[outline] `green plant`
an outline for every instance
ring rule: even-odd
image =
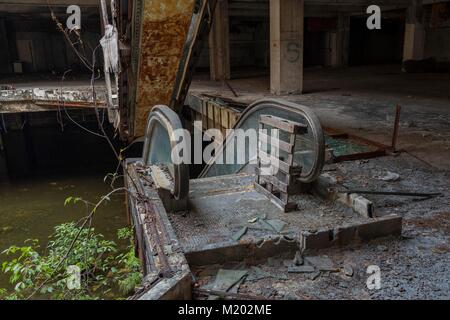
[[[0,289],[0,298],[7,299],[22,299],[30,297],[36,292],[42,296],[54,299],[99,299],[107,296],[115,285],[119,286],[124,293],[130,293],[141,280],[139,259],[135,258],[132,249],[133,238],[132,231],[128,228],[119,230],[118,235],[119,239],[127,239],[131,242],[127,248],[127,252],[116,255],[117,246],[113,241],[105,240],[102,234],[96,233],[93,228],[83,228],[73,223],[66,223],[55,227],[55,232],[51,237],[44,254],[39,254],[40,246],[38,240],[26,240],[27,247],[12,246],[2,253],[7,256],[12,257],[12,259],[1,264],[2,272],[10,275],[9,282],[14,285],[14,291],[9,293],[4,289]],[[68,280],[73,274],[67,270],[75,266],[80,272],[80,286],[73,289],[68,289]]]
[[[129,294],[141,283],[142,279],[140,260],[136,257],[134,247],[134,241],[133,232],[132,228],[123,228],[119,229],[117,234],[119,239],[124,240],[128,240],[129,244],[125,253],[119,254],[116,258],[117,262],[122,268],[117,271],[117,278],[119,287],[122,293]]]

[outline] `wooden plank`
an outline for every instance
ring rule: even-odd
[[[279,191],[284,193],[288,193],[289,189],[289,186],[285,183],[282,182],[272,175],[260,175],[260,177],[261,181],[272,184],[275,189],[279,190]]]
[[[228,119],[229,119],[227,110],[225,109],[227,108],[221,108],[221,126],[225,129],[229,129],[229,124]]]
[[[212,105],[208,102],[206,102],[207,104],[207,111],[208,125],[207,129],[215,128],[214,123],[214,109]]]
[[[278,149],[285,151],[289,153],[292,153],[294,149],[294,145],[291,144],[287,142],[281,140],[275,137],[270,137],[266,134],[261,132],[259,132],[259,140],[263,143],[267,145],[269,144],[273,146],[278,146]]]
[[[207,106],[206,101],[203,100],[202,103],[202,128],[203,130],[207,130],[208,124],[207,110]]]
[[[259,154],[258,155],[261,161],[264,165],[275,165],[272,163],[278,163],[278,166],[279,170],[287,174],[295,175],[301,173],[301,167],[291,166],[287,163],[281,160],[276,158],[272,155],[267,154],[264,150],[259,150]]]
[[[259,184],[255,183],[254,186],[255,190],[264,195],[273,203],[277,206],[284,212],[292,211],[297,209],[297,204],[295,203],[285,203],[280,199],[274,195],[265,188]]]
[[[303,134],[307,133],[307,126],[302,124],[281,118],[275,116],[267,115],[261,115],[260,118],[260,122],[264,124],[284,131],[293,134]]]
[[[229,128],[233,128],[234,127],[236,123],[238,118],[239,118],[239,114],[229,111]]]
[[[262,186],[256,183],[254,185],[256,191],[260,192],[261,193],[267,197],[276,205],[282,210],[285,211],[286,209],[286,204],[280,199],[275,196],[265,188]]]
[[[215,104],[213,105],[214,109],[214,114],[215,128],[221,129],[221,111],[219,106]]]

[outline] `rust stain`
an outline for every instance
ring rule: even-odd
[[[155,105],[160,104],[169,104],[175,82],[179,64],[183,49],[186,39],[193,10],[194,0],[172,0],[156,1],[146,0],[144,8],[140,52],[140,62],[138,78],[135,113],[135,123],[134,136],[143,136],[145,130],[148,114]]]
[[[425,217],[415,218],[407,220],[407,223],[415,226],[420,228],[438,230],[450,235],[450,212],[441,212],[429,217]]]

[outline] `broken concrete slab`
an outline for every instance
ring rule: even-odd
[[[305,262],[314,267],[318,269],[316,270],[323,271],[334,272],[338,272],[339,270],[331,259],[327,256],[307,256],[309,257],[305,257]]]
[[[250,222],[249,228],[253,229],[269,231],[278,234],[283,232],[287,226],[287,223],[279,219],[273,219],[261,218],[262,217],[256,219],[251,219],[252,222]]]
[[[246,281],[255,281],[270,277],[270,275],[269,273],[264,271],[260,268],[255,266],[252,266],[249,272],[249,274],[246,278]]]
[[[328,248],[336,245],[341,246],[347,245],[353,242],[370,241],[368,240],[390,236],[400,236],[402,231],[402,217],[395,215],[390,215],[380,218],[372,218],[367,222],[340,226],[333,229],[322,229],[313,233],[309,231],[303,231],[300,244],[303,250],[318,249]]]
[[[246,227],[244,227],[240,229],[234,234],[232,235],[232,239],[237,242],[238,241],[247,233],[248,227],[244,226]]]
[[[309,274],[309,279],[314,281],[315,280],[322,274],[320,273],[322,272],[319,271]]]
[[[261,268],[256,266],[252,266],[249,271],[248,275],[245,279],[245,281],[256,281],[267,278],[272,278],[282,280],[287,280],[288,278],[287,276],[283,274],[270,272],[262,270]]]
[[[373,202],[358,194],[352,193],[341,193],[337,195],[337,200],[346,205],[350,207],[356,212],[360,214],[364,217],[370,218],[374,217],[374,207]]]
[[[58,107],[75,108],[93,108],[94,104],[98,108],[106,108],[106,97],[104,87],[96,88],[94,96],[91,86],[83,86],[76,90],[64,88],[44,89],[39,88],[27,89],[4,90],[0,90],[0,113],[35,112],[53,110]]]
[[[343,271],[346,276],[351,277],[353,276],[354,272],[353,267],[349,264],[345,264],[343,268]]]
[[[400,179],[400,175],[397,173],[392,172],[388,171],[384,173],[385,174],[379,177],[378,178],[383,181],[390,182],[398,181]]]
[[[288,273],[311,273],[316,271],[315,267],[313,266],[308,265],[304,265],[302,266],[292,266],[288,267]]]
[[[211,286],[212,290],[229,292],[228,291],[231,289],[245,277],[248,275],[248,271],[244,270],[230,270],[220,269],[217,274],[215,280]]]

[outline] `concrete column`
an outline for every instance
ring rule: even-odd
[[[403,61],[412,60],[421,60],[424,58],[425,42],[425,31],[423,23],[423,11],[422,0],[413,0],[411,6],[407,9],[406,14],[406,20],[404,42]]]
[[[330,41],[331,47],[331,65],[334,67],[339,67],[348,66],[349,51],[350,35],[350,17],[342,14],[338,16],[337,23],[337,29],[335,33],[331,33]]]
[[[210,74],[211,80],[225,80],[230,79],[230,60],[229,37],[229,21],[228,0],[218,0],[215,11],[213,24],[209,35],[210,69]]]
[[[304,0],[270,0],[270,62],[270,86],[272,94],[301,93],[303,88],[303,49],[304,27]]]

